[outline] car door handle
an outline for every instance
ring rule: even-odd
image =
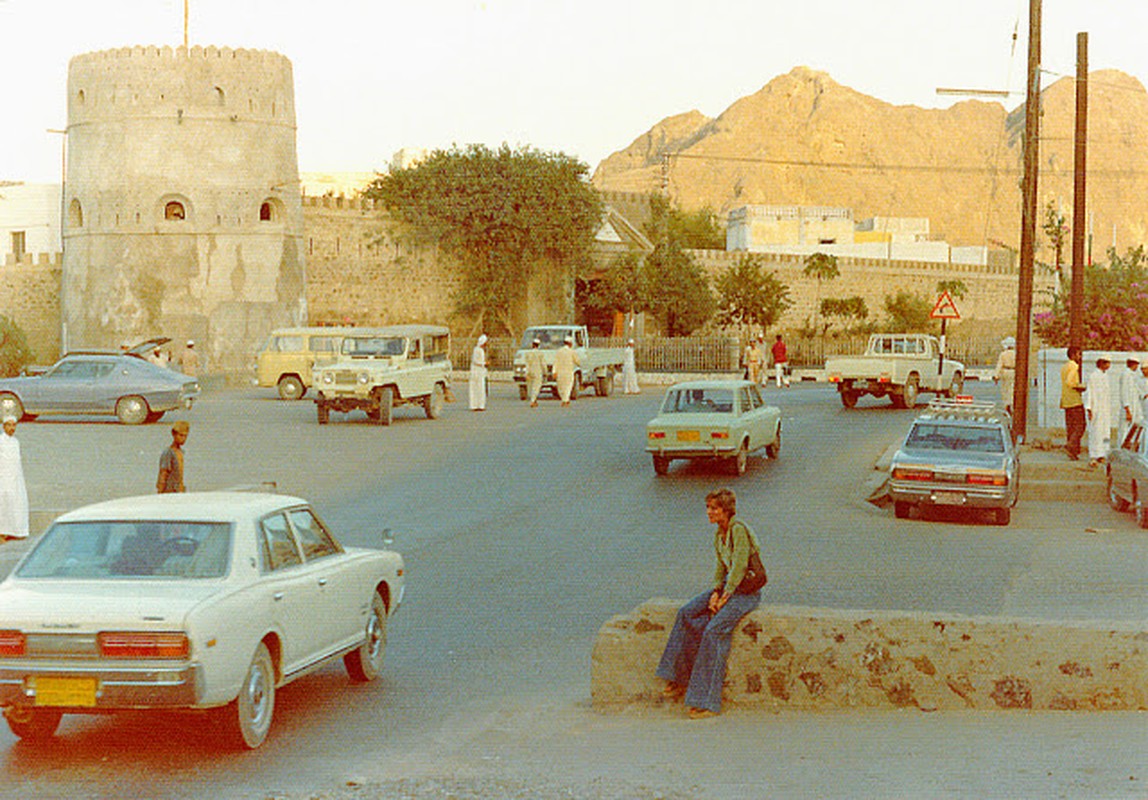
[[[273,594],[273,600],[277,602],[282,600],[284,596],[284,592],[277,592]]]
[[[319,586],[326,586],[328,582],[327,578],[323,577],[325,578],[319,578],[318,581]]]

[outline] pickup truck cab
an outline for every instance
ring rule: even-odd
[[[862,356],[831,356],[826,361],[825,370],[828,381],[836,384],[843,407],[852,409],[860,397],[870,394],[876,397],[889,396],[894,406],[900,408],[915,408],[919,393],[926,392],[953,398],[962,391],[965,372],[963,363],[947,358],[941,364],[940,343],[936,336],[924,334],[872,334]]]
[[[622,370],[623,348],[595,348],[589,346],[589,337],[585,325],[544,325],[528,327],[524,333],[521,345],[514,358],[514,379],[518,387],[520,399],[526,400],[528,392],[525,371],[525,351],[531,349],[533,340],[537,338],[540,342],[539,348],[542,352],[545,365],[542,388],[548,389],[557,396],[557,387],[553,371],[555,353],[562,347],[565,339],[570,337],[579,362],[575,372],[572,399],[576,398],[585,386],[592,385],[598,396],[607,396],[612,392],[614,375]]]

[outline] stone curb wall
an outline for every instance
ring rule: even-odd
[[[1148,628],[1098,622],[1057,622],[905,612],[866,612],[764,605],[745,618],[734,635],[723,694],[727,703],[769,711],[874,708],[936,710],[1038,709],[1092,711],[1148,709]],[[592,657],[592,701],[600,709],[662,703],[662,681],[653,674],[681,602],[657,598],[606,622],[599,630]]]

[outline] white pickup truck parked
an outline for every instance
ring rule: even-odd
[[[911,408],[916,405],[918,393],[926,392],[952,397],[962,392],[965,372],[963,363],[947,358],[941,363],[940,343],[935,336],[924,334],[873,334],[869,340],[865,354],[860,356],[832,356],[826,359],[825,370],[828,381],[836,385],[844,408],[854,408],[859,397],[869,394],[879,397],[888,395],[896,408]]]
[[[621,371],[623,359],[623,348],[589,348],[589,337],[585,325],[543,325],[528,327],[523,336],[521,347],[516,353],[514,359],[514,379],[518,387],[520,399],[527,400],[527,391],[525,368],[525,351],[532,348],[533,339],[539,339],[545,365],[542,388],[548,389],[557,395],[557,388],[553,373],[554,355],[568,336],[572,339],[572,346],[578,357],[571,400],[576,398],[586,386],[593,386],[598,396],[608,396],[612,391],[615,374]]]

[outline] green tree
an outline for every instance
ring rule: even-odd
[[[817,294],[815,308],[820,309],[821,294],[823,282],[833,280],[840,276],[840,272],[836,256],[831,255],[820,252],[816,252],[807,256],[804,260],[803,274],[807,277],[813,277],[817,283]],[[819,323],[815,323],[814,328],[820,328]]]
[[[902,289],[894,295],[886,295],[884,299],[885,310],[888,315],[887,329],[891,332],[925,332],[933,330],[933,321],[930,316],[934,304],[928,299]]]
[[[1058,211],[1053,200],[1049,200],[1044,210],[1044,219],[1041,225],[1043,231],[1049,239],[1054,251],[1054,269],[1060,284],[1064,285],[1066,279],[1062,271],[1062,253],[1070,232],[1065,216]]]
[[[688,336],[707,322],[714,313],[715,303],[707,276],[690,254],[681,248],[660,242],[644,261],[644,283],[646,287],[646,296],[643,310],[651,312],[661,323],[667,336]]]
[[[655,239],[664,240],[675,246],[686,249],[725,249],[725,232],[719,224],[716,214],[707,206],[691,212],[687,212],[673,207],[668,199],[660,195],[650,195],[651,222],[649,231]]]
[[[821,301],[820,308],[821,315],[826,321],[825,326],[826,332],[836,319],[841,319],[847,329],[852,324],[862,323],[868,318],[868,309],[864,298],[857,295],[845,298],[827,298]]]
[[[1085,266],[1082,308],[1084,344],[1086,349],[1131,350],[1148,350],[1148,254],[1142,244],[1120,255],[1114,248],[1108,248],[1108,265],[1097,264]],[[1054,298],[1051,310],[1034,315],[1034,331],[1048,346],[1067,346],[1069,331],[1068,287],[1064,285]]]
[[[513,149],[504,144],[496,150],[475,143],[462,149],[438,150],[413,167],[378,177],[365,192],[366,197],[379,200],[421,236],[436,242],[463,265],[461,280],[454,298],[456,310],[461,314],[501,325],[512,336],[517,337],[516,311],[524,302],[528,285],[538,265],[549,262],[571,274],[588,263],[593,236],[601,220],[601,201],[587,181],[588,169],[584,163],[561,153],[542,152],[528,147]]]
[[[33,356],[29,348],[25,332],[9,317],[0,314],[0,377],[10,377],[18,375],[32,360]]]
[[[938,281],[936,290],[939,295],[947,291],[954,299],[963,299],[969,291],[966,285],[961,279],[950,279]]]
[[[776,272],[765,272],[764,259],[758,254],[747,254],[739,257],[733,267],[728,268],[718,276],[715,286],[717,293],[717,319],[721,325],[748,325],[751,330],[756,326],[763,333],[776,324],[786,309],[792,306],[788,286],[778,278]]]

